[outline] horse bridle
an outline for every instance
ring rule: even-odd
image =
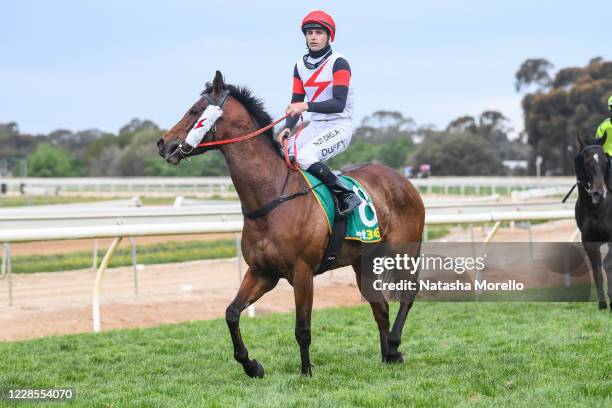
[[[603,150],[602,145],[596,144],[592,144],[594,145],[588,145],[584,147],[580,150],[579,154],[582,155],[584,151],[590,148],[601,148],[603,152]],[[590,186],[584,186],[586,192],[590,195],[592,194],[592,189],[590,185],[590,180],[588,181],[589,185]],[[608,160],[606,159],[607,160],[606,167],[606,172],[610,164]],[[604,182],[604,184],[607,189],[607,184],[606,186]],[[604,155],[605,157],[605,152]]]
[[[582,155],[584,151],[590,148],[602,148],[602,146],[598,144],[594,144],[592,145],[588,145],[582,148],[579,153],[580,154]]]
[[[222,109],[227,100],[230,95],[230,91],[226,89],[222,93],[216,100],[207,92],[202,95],[207,99],[209,105],[214,105],[219,107],[219,109]],[[183,151],[183,143],[181,142],[178,147],[175,151],[171,156],[175,154],[180,153],[183,159],[189,161],[189,157],[185,155],[192,153],[197,146],[193,147],[188,151]],[[212,134],[213,139],[216,135],[216,126],[217,125],[213,124],[210,130],[206,134],[202,140],[204,140],[208,134]],[[196,124],[198,119],[196,118],[192,127]]]

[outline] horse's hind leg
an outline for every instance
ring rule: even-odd
[[[309,349],[311,342],[311,316],[313,300],[313,277],[312,270],[303,264],[294,269],[292,285],[293,285],[296,310],[295,336],[300,348],[301,366],[301,372],[303,376],[312,376],[312,366],[310,362]]]
[[[395,320],[393,326],[389,339],[389,351],[388,353],[389,357],[398,361],[404,361],[402,353],[398,351],[399,346],[401,342],[402,331],[408,314],[414,302],[414,300],[406,302],[400,302],[400,306]]]
[[[263,366],[255,359],[249,360],[248,352],[243,342],[239,328],[240,314],[246,307],[255,302],[265,293],[269,291],[275,287],[279,278],[257,273],[250,267],[246,273],[235,298],[231,303],[226,310],[226,320],[230,333],[234,350],[234,358],[242,365],[245,372],[249,377],[256,377],[261,378],[264,374]]]
[[[416,293],[410,293],[411,298],[407,301],[401,301],[399,309],[397,313],[389,339],[389,355],[399,360],[403,361],[402,353],[398,351],[399,346],[401,343],[401,339],[403,328],[405,324],[407,316],[414,303],[414,298],[416,297]],[[421,249],[421,242],[419,242],[416,251],[412,251],[411,248],[407,248],[416,263],[415,257],[418,257]],[[418,278],[418,267],[414,273],[414,277]]]
[[[585,242],[583,244],[588,257],[591,263],[594,281],[598,298],[598,308],[602,310],[607,308],[606,300],[604,295],[601,268],[602,264],[601,260],[600,247],[600,243],[595,243]]]
[[[387,301],[382,299],[378,301],[368,301],[372,310],[373,315],[378,327],[380,340],[381,357],[383,362],[403,362],[403,358],[399,359],[397,355],[389,356],[389,305]],[[361,279],[361,269],[359,263],[353,265],[353,269],[355,270],[357,284],[361,293],[363,293]]]

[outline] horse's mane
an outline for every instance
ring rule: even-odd
[[[227,85],[226,83],[225,88],[230,91],[230,95],[239,101],[254,119],[258,126],[262,128],[272,123],[272,117],[265,111],[263,101],[253,95],[252,91],[247,86],[241,86]],[[273,127],[264,133],[270,141],[274,143],[273,132]],[[212,85],[207,85],[204,91],[202,91],[201,96],[207,93],[211,93],[213,89]]]

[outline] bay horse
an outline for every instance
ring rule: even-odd
[[[578,182],[578,198],[575,205],[575,216],[578,228],[581,232],[583,246],[591,263],[594,282],[598,299],[598,307],[601,311],[607,308],[603,287],[602,264],[600,248],[604,243],[608,244],[608,253],[603,264],[606,271],[608,284],[608,297],[610,301],[610,308],[612,312],[612,244],[612,194],[609,186],[612,180],[605,180],[608,173],[608,159],[603,149],[607,136],[592,140],[585,140],[578,134],[579,159],[583,162],[589,184],[588,187]]]
[[[264,377],[264,368],[258,361],[250,358],[242,338],[239,325],[241,312],[275,287],[280,278],[284,278],[293,286],[295,302],[295,336],[300,349],[302,375],[312,376],[309,352],[311,341],[311,312],[313,304],[313,277],[322,261],[329,237],[327,221],[313,194],[303,194],[278,206],[264,216],[251,218],[245,216],[241,244],[243,255],[248,267],[236,296],[226,310],[226,319],[234,349],[234,356],[249,377]],[[182,143],[200,116],[209,104],[222,106],[222,115],[204,138],[205,141],[221,141],[256,131],[272,122],[261,101],[253,96],[249,89],[225,84],[221,73],[217,71],[213,81],[179,121],[157,141],[160,156],[175,166],[184,158],[200,154],[215,148],[221,151],[227,163],[230,175],[244,211],[260,209],[280,197],[286,188],[287,194],[303,190],[307,185],[298,171],[290,171],[280,155],[271,128],[261,135],[241,142],[204,147],[199,146],[186,152]],[[410,182],[394,170],[381,165],[358,165],[344,172],[358,180],[370,194],[378,218],[381,235],[387,243],[418,243],[419,249],[409,256],[416,256],[419,251],[424,224],[424,207],[420,195]],[[385,302],[369,302],[379,331],[382,362],[404,362],[403,354],[398,350],[406,318],[414,300],[401,303],[392,329],[389,333],[389,305]],[[351,265],[355,271],[358,285],[361,289],[360,268],[362,243],[345,240],[334,267]]]

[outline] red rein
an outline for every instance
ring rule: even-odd
[[[197,147],[204,147],[220,145],[241,142],[250,139],[263,133],[272,128],[290,115],[284,115],[284,116],[264,127],[256,131],[243,136],[229,139],[200,143]],[[299,167],[297,163],[297,144],[296,146],[297,139],[303,127],[303,117],[300,115],[301,122],[294,139],[294,160],[293,164],[289,158],[289,153],[288,140],[284,139],[282,143],[285,162],[290,169],[296,171]]]

